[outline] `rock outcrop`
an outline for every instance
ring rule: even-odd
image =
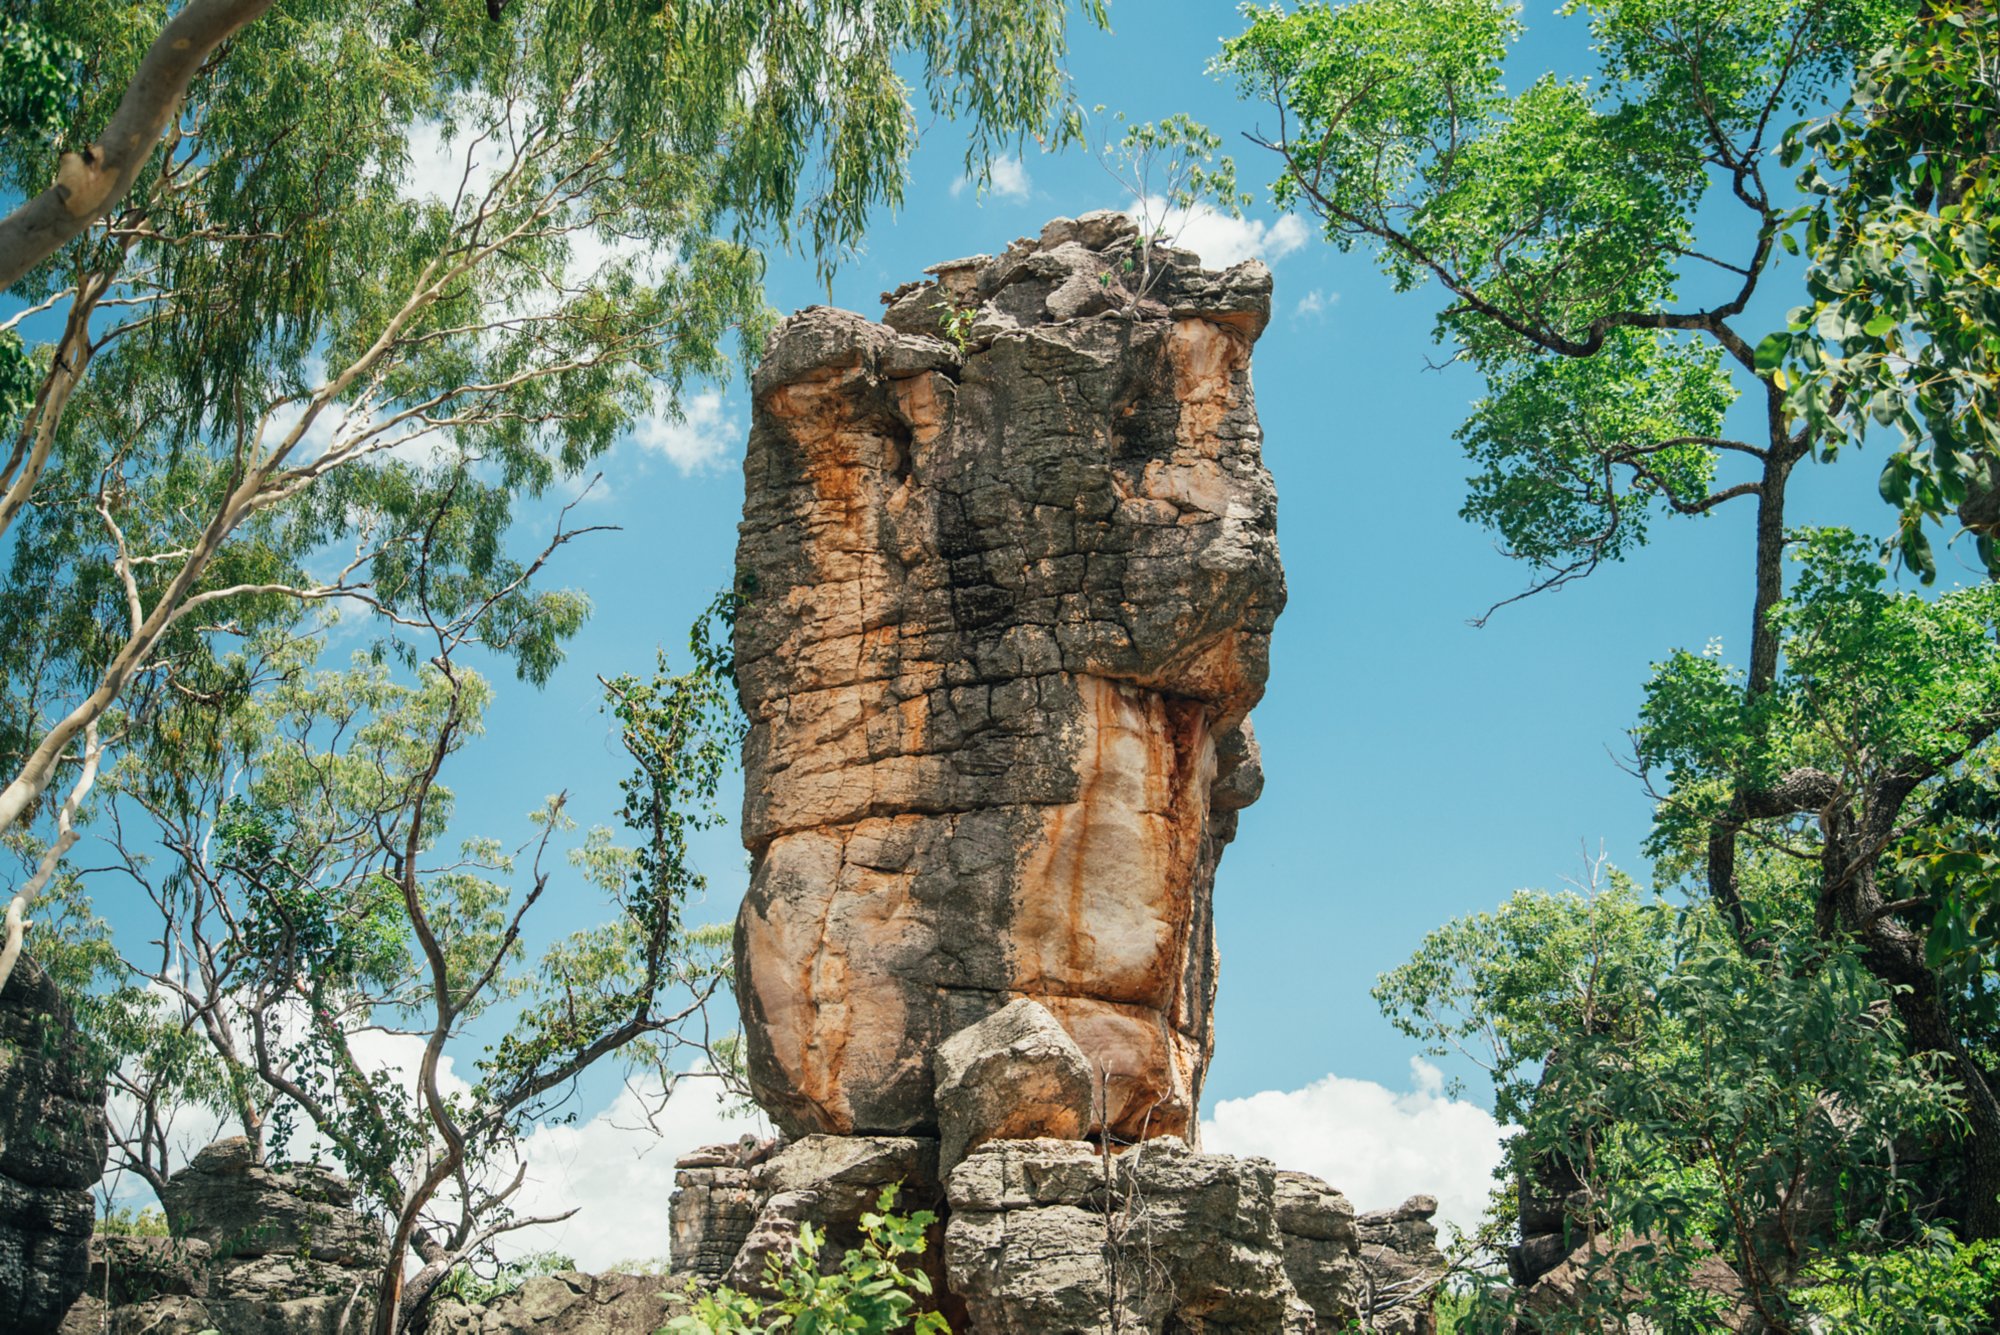
[[[670,1202],[670,1273],[713,1281],[727,1274],[756,1222],[762,1196],[753,1179],[752,1170],[767,1159],[775,1148],[775,1142],[748,1135],[736,1142],[702,1147],[676,1161],[676,1188]]]
[[[528,1279],[519,1289],[477,1305],[443,1301],[431,1308],[425,1335],[656,1335],[670,1319],[688,1312],[689,1306],[679,1283],[654,1275],[611,1274],[597,1275],[566,1271]]]
[[[861,1238],[856,1222],[887,1184],[900,1184],[899,1209],[930,1209],[945,1216],[923,1259],[941,1308],[961,1335],[1160,1334],[1193,1330],[1294,1335],[1362,1328],[1406,1335],[1431,1335],[1431,1294],[1445,1266],[1428,1219],[1436,1202],[1421,1196],[1396,1209],[1358,1218],[1345,1197],[1309,1174],[1277,1171],[1268,1161],[1197,1153],[1175,1137],[1155,1138],[1108,1157],[1097,1144],[1075,1139],[989,1140],[976,1146],[949,1173],[941,1196],[930,1176],[937,1146],[924,1137],[805,1137],[748,1171],[756,1217],[725,1277],[732,1288],[760,1291],[767,1257],[788,1253],[805,1222],[827,1234],[821,1265],[829,1268]],[[735,1147],[717,1146],[692,1154],[690,1173],[710,1171]],[[692,1245],[712,1274],[711,1240],[677,1235],[676,1247]]]
[[[158,1195],[172,1235],[205,1242],[219,1266],[272,1255],[296,1256],[341,1267],[379,1267],[386,1245],[381,1229],[353,1209],[354,1191],[342,1176],[321,1166],[304,1164],[278,1170],[260,1163],[248,1139],[235,1136],[209,1144],[167,1182]]]
[[[1436,1245],[1438,1231],[1431,1221],[1439,1205],[1436,1197],[1418,1194],[1393,1209],[1364,1213],[1354,1221],[1365,1278],[1365,1305],[1376,1315],[1371,1328],[1389,1335],[1433,1335],[1432,1292],[1444,1270],[1444,1259]]]
[[[1248,361],[1269,313],[1270,273],[1255,261],[1210,273],[1190,253],[1156,249],[1149,291],[1127,289],[1137,233],[1121,214],[1059,220],[1001,255],[954,262],[890,296],[884,324],[826,307],[802,311],[777,329],[755,376],[738,565],[737,678],[749,720],[743,835],[754,865],[735,940],[749,1072],[759,1100],[788,1134],[935,1135],[932,1056],[947,1038],[1025,996],[1053,1013],[1106,1086],[1111,1136],[1194,1135],[1216,978],[1210,899],[1217,860],[1262,781],[1246,717],[1264,689],[1271,629],[1284,601],[1272,482],[1262,463]]]
[[[947,1175],[971,1148],[990,1140],[1048,1135],[1060,1139],[1080,1139],[1092,1123],[1093,1090],[1090,1066],[1081,1051],[1048,1011],[1036,1002],[1022,998],[949,1038],[936,1053],[936,1103],[940,1129],[939,1170]]]
[[[211,1329],[235,1335],[353,1335],[369,1329],[387,1241],[375,1223],[354,1208],[354,1191],[340,1175],[310,1164],[277,1170],[258,1162],[250,1142],[238,1136],[211,1144],[171,1178],[159,1194],[172,1236],[168,1238],[98,1238],[91,1244],[91,1289],[62,1326],[65,1335],[184,1335]]]
[[[1197,1153],[1175,1138],[1160,1138],[1106,1160],[1093,1144],[1047,1140],[990,1143],[972,1152],[949,1177],[946,1257],[952,1291],[964,1301],[974,1335],[1037,1335],[1041,1332],[1165,1332],[1186,1330],[1307,1333],[1362,1328],[1412,1334],[1431,1330],[1429,1290],[1404,1283],[1427,1264],[1426,1282],[1443,1273],[1443,1257],[1414,1247],[1396,1252],[1391,1270],[1370,1249],[1348,1201],[1321,1181],[1300,1173],[1278,1172],[1268,1161]]]
[[[87,1283],[94,1212],[90,1191],[103,1174],[107,1150],[104,1079],[86,1057],[68,1008],[53,981],[31,958],[20,958],[0,995],[0,1329],[32,1335],[55,1331]]]
[[[100,1235],[90,1239],[90,1280],[86,1291],[94,1298],[114,1307],[148,1302],[159,1297],[206,1298],[210,1287],[211,1250],[204,1241],[172,1237]]]
[[[840,1257],[863,1241],[859,1222],[863,1214],[876,1208],[885,1188],[896,1187],[895,1208],[906,1213],[943,1206],[937,1171],[937,1143],[930,1138],[816,1135],[783,1147],[751,1171],[758,1204],[753,1223],[723,1279],[732,1287],[745,1292],[764,1292],[768,1258],[788,1255],[804,1226],[810,1224],[822,1239],[820,1259],[825,1270],[837,1269]],[[942,1276],[938,1247],[942,1229],[934,1235],[925,1260]]]

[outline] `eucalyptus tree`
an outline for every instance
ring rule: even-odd
[[[338,1163],[387,1223],[391,1239],[375,1295],[374,1328],[384,1335],[409,1328],[438,1284],[509,1231],[559,1218],[521,1213],[513,1202],[526,1177],[522,1136],[573,1097],[576,1080],[599,1063],[618,1063],[667,1096],[693,1053],[714,1056],[705,1006],[729,977],[727,928],[686,928],[681,908],[706,888],[687,838],[716,821],[715,794],[741,736],[726,653],[698,626],[690,668],[606,681],[606,707],[631,766],[619,815],[630,846],[602,826],[576,841],[565,795],[551,796],[512,839],[446,836],[454,814],[449,775],[480,731],[489,685],[459,659],[491,624],[478,606],[427,623],[431,652],[412,682],[364,652],[347,668],[323,667],[323,635],[277,630],[255,636],[229,664],[252,689],[192,694],[170,706],[162,728],[175,740],[127,750],[107,777],[119,865],[156,905],[162,929],[148,956],[128,965],[160,1001],[134,1035],[128,1027],[110,1115],[118,1162],[158,1188],[174,1164],[173,1115],[203,1103],[242,1129],[260,1158],[323,1154]],[[561,899],[567,924],[589,923],[593,898],[608,911],[602,924],[569,927],[532,959],[525,938],[551,928],[536,911],[546,898]],[[221,764],[187,765],[188,748],[214,750]]]
[[[203,66],[234,33],[267,10],[272,0],[191,0],[159,26],[101,131],[83,146],[60,154],[51,183],[0,218],[0,288],[7,288],[114,207],[131,188],[179,108],[180,101]],[[83,50],[72,41],[55,40],[32,18],[8,18],[0,35],[0,69],[7,77],[11,119],[30,123],[52,120],[71,66],[83,64]]]
[[[1739,676],[1685,654],[1661,665],[1639,736],[1641,764],[1667,785],[1654,849],[1693,875],[1753,956],[1802,918],[1827,939],[1853,938],[1863,963],[1889,990],[1911,1049],[1936,1056],[1962,1093],[1965,1128],[1949,1209],[1974,1238],[2000,1236],[2000,1111],[1982,1002],[1993,980],[1991,955],[1968,966],[1947,930],[1988,896],[1977,877],[1929,876],[1924,894],[1898,892],[1916,874],[1896,863],[1947,796],[1987,769],[2000,703],[1987,654],[1994,609],[1974,598],[1926,611],[1867,586],[1842,538],[1807,543],[1809,576],[1787,602],[1788,490],[1800,464],[1833,458],[1874,423],[1903,426],[1880,486],[1902,508],[1895,550],[1926,579],[1936,572],[1923,526],[1971,503],[1995,448],[1991,356],[1996,309],[1984,231],[1994,103],[1992,16],[1981,6],[1864,0],[1578,0],[1566,11],[1588,16],[1601,66],[1595,81],[1541,77],[1516,94],[1502,84],[1502,57],[1521,26],[1514,7],[1491,0],[1360,0],[1253,10],[1216,65],[1277,118],[1257,140],[1277,158],[1276,198],[1314,213],[1335,245],[1369,247],[1399,291],[1434,282],[1447,294],[1436,336],[1487,380],[1459,437],[1476,467],[1464,512],[1537,570],[1530,592],[1556,587],[1633,552],[1654,518],[1750,506],[1754,539],[1743,570],[1749,625],[1747,664]],[[1769,849],[1812,868],[1806,900],[1772,901],[1745,888],[1748,862]],[[1762,314],[1782,253],[1804,254],[1807,278],[1788,317]],[[1961,806],[1958,830],[1978,829],[1996,807]]]
[[[728,0],[672,6],[607,0],[283,1],[230,37],[225,57],[204,62],[154,153],[113,209],[14,286],[27,304],[8,325],[50,333],[13,377],[13,450],[0,475],[0,530],[13,562],[0,603],[0,654],[6,673],[0,835],[42,816],[59,775],[81,803],[106,752],[128,740],[226,644],[330,599],[367,604],[383,628],[404,628],[421,593],[440,611],[482,605],[514,627],[506,648],[524,678],[545,679],[584,613],[583,598],[522,583],[504,538],[515,504],[583,471],[641,413],[677,413],[681,388],[753,353],[765,321],[758,242],[797,245],[829,268],[855,245],[870,208],[900,200],[916,120],[911,98],[966,121],[975,163],[998,141],[1030,132],[1058,141],[1074,127],[1062,70],[1065,0]],[[54,141],[81,142],[113,113],[158,36],[165,7],[114,0],[53,0],[31,16],[46,40],[86,53],[53,115],[0,129],[0,185],[27,198],[43,189]],[[59,830],[46,841],[50,873],[65,847]]]

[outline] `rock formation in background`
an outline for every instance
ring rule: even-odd
[[[354,1192],[343,1177],[310,1164],[279,1170],[259,1163],[248,1140],[238,1137],[216,1141],[170,1178],[160,1196],[171,1237],[100,1237],[91,1241],[91,1287],[62,1328],[66,1335],[139,1335],[176,1335],[213,1329],[235,1335],[355,1335],[369,1329],[387,1243],[378,1225],[354,1209]]]
[[[258,1163],[247,1140],[233,1137],[208,1146],[160,1193],[172,1236],[100,1236],[91,1240],[90,1286],[61,1327],[62,1335],[354,1335],[370,1331],[387,1240],[375,1223],[354,1209],[354,1193],[343,1178],[318,1166],[298,1165],[280,1171]],[[425,1328],[432,1335],[650,1335],[689,1308],[677,1282],[659,1275],[559,1273],[529,1277],[513,1290],[477,1303],[441,1297],[425,1311]]]
[[[884,324],[827,307],[804,310],[778,328],[756,373],[738,565],[737,675],[749,719],[743,833],[754,867],[735,942],[749,1069],[759,1099],[788,1134],[935,1134],[932,1055],[954,1034],[1024,996],[1041,1003],[1070,1035],[1104,1088],[1102,1117],[1117,1140],[1195,1133],[1216,979],[1211,898],[1216,862],[1262,782],[1247,715],[1264,690],[1271,628],[1284,602],[1273,483],[1263,464],[1250,383],[1250,349],[1269,318],[1270,274],[1259,262],[1211,273],[1191,253],[1155,249],[1146,292],[1131,222],[1109,213],[1059,220],[998,256],[956,261],[890,296]]]
[[[94,1209],[90,1191],[103,1174],[106,1158],[105,1081],[86,1058],[68,1008],[53,981],[32,959],[21,958],[0,993],[0,1330],[36,1335],[56,1330],[86,1284]]]

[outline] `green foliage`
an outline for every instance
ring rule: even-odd
[[[1895,427],[1901,443],[1883,462],[1879,490],[1898,511],[1897,550],[1927,582],[1937,571],[1925,525],[1952,510],[1978,535],[1979,552],[1990,569],[2000,570],[1993,539],[2000,531],[1995,489],[2000,473],[2000,388],[1992,369],[2000,358],[2000,251],[1993,242],[1997,212],[1991,181],[2000,91],[1993,75],[2000,48],[1994,17],[1984,6],[1948,3],[1921,5],[1857,71],[1851,96],[1838,113],[1794,126],[1784,140],[1784,162],[1800,167],[1799,185],[1810,201],[1789,216],[1786,249],[1808,253],[1807,300],[1790,311],[1787,327],[1759,344],[1758,359],[1788,390],[1787,408],[1823,438],[1822,453],[1832,457],[1844,440],[1862,441],[1872,429]]]
[[[1990,1241],[1964,1243],[1940,1229],[1917,1245],[1888,1255],[1846,1258],[1816,1266],[1809,1286],[1799,1294],[1803,1307],[1823,1325],[1856,1335],[1967,1335],[1991,1330],[1992,1313],[2000,1309],[2000,1247]]]
[[[45,142],[56,138],[64,124],[84,68],[84,51],[79,44],[48,31],[37,24],[9,16],[0,16],[0,134]]]
[[[518,1260],[497,1266],[490,1277],[479,1275],[469,1266],[457,1268],[435,1289],[436,1300],[450,1300],[469,1305],[489,1303],[494,1299],[517,1291],[529,1279],[578,1269],[573,1258],[553,1251],[540,1251],[525,1255]]]
[[[163,1212],[159,1208],[110,1205],[97,1219],[94,1231],[99,1234],[117,1236],[165,1237],[171,1233]]]
[[[1771,377],[1733,326],[1769,269],[1782,217],[1761,177],[1773,121],[1836,93],[1854,61],[1898,25],[1894,0],[1573,0],[1562,12],[1588,17],[1601,69],[1591,81],[1541,77],[1514,93],[1503,79],[1503,58],[1523,28],[1518,8],[1501,0],[1360,0],[1247,8],[1245,31],[1226,41],[1213,69],[1280,114],[1273,200],[1315,214],[1334,245],[1368,247],[1398,291],[1436,282],[1448,295],[1435,335],[1485,376],[1489,391],[1460,435],[1476,468],[1465,516],[1498,529],[1508,550],[1538,567],[1537,590],[1586,574],[1643,542],[1649,513],[1703,514],[1755,487],[1712,487],[1721,451],[1770,460],[1794,452],[1790,422],[1775,418],[1766,439],[1727,440],[1720,428],[1745,379]],[[1737,206],[1736,228],[1716,206]]]
[[[1519,891],[1498,910],[1458,919],[1428,934],[1411,959],[1379,978],[1371,995],[1400,1031],[1420,1041],[1430,1055],[1463,1055],[1481,1066],[1493,1081],[1496,1117],[1504,1124],[1521,1124],[1530,1114],[1542,1064],[1576,1033],[1601,1030],[1634,1042],[1646,999],[1670,965],[1673,911],[1663,903],[1642,898],[1630,878],[1612,869],[1608,887],[1591,893]]]
[[[963,353],[968,350],[971,329],[977,318],[977,309],[956,310],[945,309],[940,312],[938,323],[940,332]]]
[[[1872,785],[1897,768],[1933,775],[1960,763],[1969,747],[1990,732],[1989,716],[2000,685],[2000,650],[1993,637],[2000,622],[2000,585],[1984,584],[1930,598],[1889,590],[1873,544],[1844,530],[1826,529],[1799,534],[1794,555],[1801,568],[1789,597],[1772,609],[1771,620],[1782,641],[1786,670],[1768,690],[1746,699],[1739,679],[1715,651],[1676,653],[1655,668],[1635,739],[1641,764],[1664,773],[1671,795],[1662,804],[1651,850],[1664,855],[1699,839],[1728,798],[1718,781],[1735,774],[1750,789],[1770,790],[1813,779],[1813,810],[1843,805],[1854,813]],[[1985,895],[1980,879],[1967,878],[1960,889]]]
[[[1644,1241],[1615,1251],[1583,1286],[1589,1320],[1642,1315],[1671,1330],[1705,1330],[1713,1315],[1694,1278],[1718,1251],[1744,1277],[1754,1301],[1770,1314],[1789,1314],[1804,1298],[1798,1256],[1832,1256],[1858,1269],[1917,1231],[1924,1200],[1905,1148],[1952,1126],[1956,1104],[1933,1059],[1907,1054],[1885,990],[1852,952],[1795,931],[1771,938],[1760,956],[1746,955],[1713,909],[1681,911],[1641,901],[1628,881],[1591,894],[1520,892],[1498,913],[1461,920],[1431,934],[1412,961],[1382,978],[1376,996],[1396,1024],[1439,1050],[1483,1039],[1501,1116],[1520,1128],[1508,1145],[1509,1175],[1553,1159],[1570,1165],[1583,1183],[1604,1235]],[[1479,1284],[1465,1298],[1469,1331],[1511,1300]]]
[[[1649,515],[1662,509],[1689,512],[1705,505],[1717,467],[1715,447],[1732,394],[1719,348],[1620,329],[1608,335],[1603,349],[1590,359],[1540,358],[1498,366],[1458,437],[1476,468],[1461,516],[1497,531],[1509,554],[1545,568],[1580,558],[1615,561],[1646,541]]]
[[[906,1216],[894,1213],[896,1186],[883,1189],[875,1211],[862,1214],[863,1245],[846,1253],[834,1273],[822,1273],[819,1255],[826,1242],[818,1230],[804,1224],[786,1257],[767,1256],[766,1285],[776,1296],[768,1303],[725,1287],[696,1296],[694,1313],[672,1320],[661,1335],[749,1335],[753,1332],[786,1331],[801,1335],[846,1331],[872,1335],[909,1329],[920,1335],[950,1335],[946,1321],[935,1312],[915,1313],[917,1299],[931,1294],[930,1278],[923,1270],[905,1265],[905,1258],[921,1255],[926,1246],[926,1232],[937,1220],[929,1210]]]

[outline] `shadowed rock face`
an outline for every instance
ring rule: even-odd
[[[87,1059],[69,1008],[53,980],[30,958],[21,958],[0,994],[0,1330],[30,1335],[56,1330],[86,1283],[94,1210],[90,1189],[103,1174],[107,1143],[103,1108],[106,1092],[104,1076]]]
[[[1186,252],[1163,252],[1159,277],[1137,302],[1125,288],[1134,232],[1121,216],[1060,220],[1000,256],[955,262],[890,296],[884,324],[826,307],[804,310],[777,329],[756,376],[737,573],[749,600],[736,626],[737,678],[748,717],[744,836],[754,867],[735,942],[750,1069],[758,1097],[790,1134],[932,1132],[932,1054],[947,1037],[1024,995],[1047,1007],[1105,1078],[1110,1129],[1120,1137],[1193,1133],[1216,981],[1210,900],[1216,861],[1262,781],[1246,717],[1266,682],[1269,636],[1284,599],[1273,484],[1262,463],[1249,374],[1250,348],[1269,317],[1270,274],[1256,262],[1214,274]]]

